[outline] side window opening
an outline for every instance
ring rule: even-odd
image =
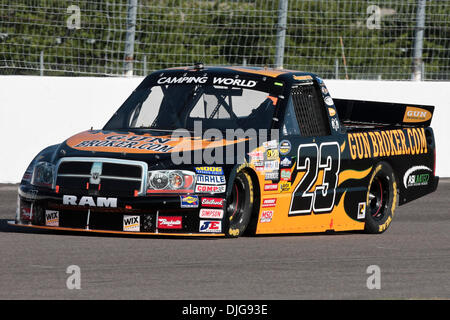
[[[292,99],[296,118],[299,126],[301,136],[321,136],[330,135],[330,129],[326,112],[324,102],[318,88],[312,84],[301,85],[293,86],[292,91]]]
[[[292,135],[300,135],[300,131],[296,117],[292,100],[292,98],[289,98],[288,104],[286,110],[282,127],[281,126],[283,136]]]

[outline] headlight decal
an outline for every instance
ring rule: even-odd
[[[190,171],[180,170],[157,170],[153,171],[148,171],[148,178],[147,193],[167,192],[176,193],[192,193],[195,180],[195,173]]]
[[[55,171],[55,167],[53,164],[46,162],[39,162],[34,166],[31,182],[32,185],[38,186],[49,187],[51,188],[53,184]]]

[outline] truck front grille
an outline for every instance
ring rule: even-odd
[[[101,196],[129,196],[144,195],[146,191],[147,171],[147,165],[145,162],[104,158],[62,158],[57,165],[57,174],[55,186],[58,186],[60,193],[77,195],[80,194],[89,194]]]

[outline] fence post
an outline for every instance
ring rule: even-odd
[[[425,23],[425,14],[426,0],[417,0],[418,5],[416,17],[416,30],[414,43],[413,62],[413,71],[412,80],[419,81],[423,80],[422,67],[423,61],[422,57],[423,47],[424,29]]]
[[[44,51],[41,51],[40,54],[40,76],[43,76],[44,74]]]
[[[278,13],[277,33],[276,36],[276,47],[275,64],[275,68],[280,69],[284,68],[283,67],[284,52],[285,44],[286,32],[287,18],[288,4],[288,0],[279,0]]]
[[[339,61],[336,57],[335,59],[335,79],[338,80],[339,78]]]
[[[143,57],[143,76],[146,77],[147,75],[147,57],[145,54]]]
[[[124,65],[124,72],[127,77],[133,76],[133,73],[134,47],[135,39],[136,17],[137,15],[137,0],[128,0],[127,11],[127,20],[125,45],[124,52],[125,50]]]

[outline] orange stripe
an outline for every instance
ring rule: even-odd
[[[39,226],[33,225],[28,225],[13,223],[8,222],[8,225],[19,227],[26,227],[31,228],[48,230],[65,231],[84,232],[93,233],[112,234],[116,234],[118,235],[123,234],[130,235],[163,236],[181,236],[204,237],[216,237],[220,236],[222,237],[226,235],[222,233],[161,233],[136,232],[117,231],[103,230],[92,230],[80,229],[61,227]]]
[[[244,68],[234,67],[229,67],[229,69],[246,73],[257,74],[265,76],[274,77],[274,78],[282,74],[288,73],[288,71],[284,70],[266,69],[258,70]]]

